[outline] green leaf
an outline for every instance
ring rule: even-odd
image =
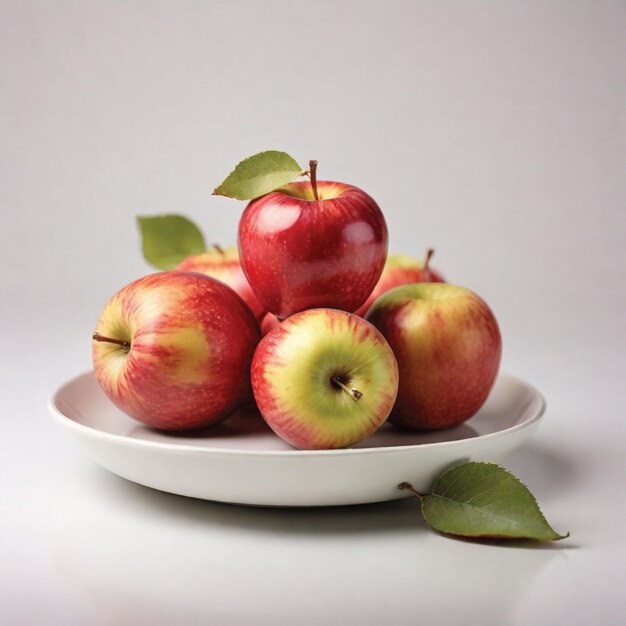
[[[436,480],[430,494],[422,497],[422,512],[427,523],[437,530],[449,534],[474,537],[509,539],[529,539],[551,541],[566,538],[552,529],[541,512],[533,495],[515,476],[495,464],[476,462],[469,462],[449,470]]]
[[[206,244],[201,231],[193,222],[181,215],[161,215],[159,216],[150,216],[138,217],[137,221],[141,235],[143,256],[150,264],[159,269],[167,270],[175,267],[183,260],[189,256],[206,251]]]
[[[265,151],[250,157],[239,163],[231,174],[213,191],[213,195],[220,195],[241,200],[250,200],[266,194],[292,181],[299,176],[303,174],[303,170],[293,158],[284,152],[276,151]]]

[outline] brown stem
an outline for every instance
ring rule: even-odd
[[[122,347],[129,348],[131,347],[131,343],[127,341],[109,337],[103,335],[98,332],[93,332],[92,339],[99,342],[106,342],[122,346]]]
[[[363,398],[363,393],[358,390],[354,388],[348,388],[341,380],[338,376],[333,376],[331,379],[333,383],[340,387],[344,391],[350,395],[356,400]]]
[[[223,256],[225,253],[224,249],[218,244],[214,243],[212,244],[212,248],[218,252],[219,254]]]
[[[423,264],[422,275],[424,282],[431,282],[431,274],[429,266],[430,261],[434,253],[434,249],[430,248],[427,251],[425,259]]]
[[[313,191],[314,197],[316,201],[319,201],[319,197],[317,188],[316,171],[318,163],[316,160],[309,160],[309,172],[310,180]]]
[[[413,488],[413,487],[410,483],[406,482],[402,482],[402,483],[398,485],[398,488],[402,490],[406,490],[411,492],[415,495],[421,500],[424,496],[424,494],[422,494]]]

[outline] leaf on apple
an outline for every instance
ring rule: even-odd
[[[552,529],[541,512],[535,498],[523,483],[510,473],[497,465],[483,462],[469,462],[449,470],[435,481],[430,494],[421,496],[422,513],[427,523],[435,529],[444,533],[468,537],[502,539],[528,539],[546,541],[554,541],[570,536],[559,534]]]
[[[240,162],[232,173],[213,191],[213,195],[220,195],[241,200],[249,200],[257,198],[293,181],[297,177],[302,175],[304,171],[293,158],[284,152],[276,151],[265,151],[252,156]]]
[[[138,216],[137,221],[141,235],[143,255],[147,262],[159,269],[166,270],[174,268],[183,260],[189,256],[206,251],[206,245],[202,232],[192,221],[181,215]]]

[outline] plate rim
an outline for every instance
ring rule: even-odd
[[[94,377],[93,370],[88,370],[64,382],[48,397],[47,407],[52,416],[57,422],[79,434],[113,443],[133,447],[199,454],[216,454],[222,456],[311,458],[312,457],[353,456],[399,452],[415,450],[428,450],[467,445],[468,439],[461,439],[446,441],[359,448],[350,448],[307,450],[294,449],[290,450],[271,450],[233,449],[200,445],[189,446],[183,443],[153,441],[148,439],[139,439],[104,431],[78,422],[64,414],[57,406],[57,399],[65,388],[83,378]],[[497,377],[505,376],[531,391],[539,401],[539,406],[532,416],[518,424],[498,431],[470,438],[469,441],[482,441],[510,435],[517,431],[523,430],[540,421],[544,416],[547,406],[545,396],[533,385],[521,378],[502,370]]]

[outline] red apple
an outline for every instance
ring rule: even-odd
[[[494,315],[484,300],[468,289],[443,283],[416,283],[398,287],[382,295],[369,310],[366,317],[384,336],[393,350],[399,366],[399,385],[398,398],[388,421],[403,427],[418,429],[438,429],[456,426],[474,415],[486,400],[497,375],[501,356],[501,335]]]
[[[345,447],[370,435],[384,423],[394,403],[397,391],[398,373],[395,358],[389,346],[380,333],[370,324],[358,316],[343,311],[327,309],[312,309],[291,316],[270,332],[262,339],[254,355],[251,371],[252,385],[257,406],[269,426],[284,440],[301,449],[320,449]]]
[[[328,307],[352,312],[364,303],[380,277],[386,257],[388,236],[384,217],[376,202],[361,189],[347,184],[315,180],[315,162],[311,162],[311,182],[294,182],[250,202],[243,213],[239,226],[239,250],[243,270],[255,294],[265,309],[282,319],[302,310],[318,307]]]
[[[149,275],[130,283],[111,298],[101,313],[93,337],[93,359],[96,378],[108,397],[124,412],[139,421],[157,428],[170,430],[194,428],[216,422],[250,399],[249,367],[260,334],[257,324],[248,307],[231,288],[216,280],[202,274],[177,271],[169,271]]]
[[[429,262],[435,250],[429,249],[423,263],[410,255],[396,255],[388,256],[379,281],[365,303],[354,313],[364,316],[374,301],[384,293],[395,287],[406,284],[420,282],[445,282],[442,276],[436,271],[430,268]]]
[[[185,259],[175,268],[178,270],[199,272],[217,279],[234,289],[250,308],[258,321],[263,317],[265,311],[254,294],[244,274],[240,264],[238,251],[236,246],[229,247],[224,249],[216,245],[211,249]]]

